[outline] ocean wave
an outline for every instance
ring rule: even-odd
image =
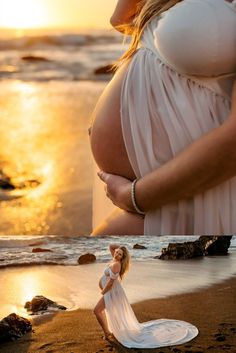
[[[98,33],[92,34],[75,34],[53,35],[34,36],[34,37],[27,36],[19,38],[4,39],[0,39],[0,80],[11,79],[25,81],[45,82],[55,80],[66,81],[89,80],[108,80],[112,75],[98,75],[95,73],[97,68],[114,63],[123,53],[126,49],[127,45],[122,43],[121,35]]]
[[[4,39],[0,39],[0,50],[21,50],[35,48],[52,47],[81,47],[87,45],[94,45],[111,43],[120,42],[121,38],[115,34],[103,34],[105,35],[97,34],[75,34],[71,33],[73,34],[55,35],[29,36],[27,36],[16,38]]]
[[[16,266],[46,265],[67,265],[74,266],[78,265],[78,260],[79,256],[89,252],[95,254],[97,258],[97,262],[106,262],[110,261],[111,257],[109,250],[109,244],[114,243],[127,246],[131,254],[132,259],[136,261],[152,260],[161,253],[161,249],[169,244],[169,242],[177,242],[192,241],[198,238],[197,236],[163,236],[159,237],[149,236],[126,236],[122,237],[116,236],[104,236],[99,238],[88,236],[76,236],[66,237],[53,235],[47,236],[35,236],[37,235],[25,236],[0,236],[0,268]],[[236,236],[234,236],[231,241],[230,252],[236,252]],[[137,243],[145,245],[146,249],[134,249],[133,246]],[[47,251],[33,252],[36,247]]]

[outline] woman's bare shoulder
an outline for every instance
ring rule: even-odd
[[[121,265],[120,262],[116,261],[117,262],[113,262],[110,267],[113,273],[119,273],[121,269]]]

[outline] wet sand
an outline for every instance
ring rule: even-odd
[[[236,276],[223,282],[201,290],[192,293],[182,294],[165,298],[155,299],[140,302],[132,305],[137,317],[140,322],[163,318],[171,318],[185,320],[197,326],[199,330],[199,335],[192,341],[183,345],[162,348],[150,349],[128,349],[120,345],[116,340],[107,341],[101,340],[102,332],[93,314],[92,310],[85,310],[79,309],[74,311],[62,312],[45,317],[42,317],[34,322],[33,327],[34,331],[16,342],[8,343],[1,346],[0,351],[3,353],[33,353],[37,352],[48,353],[90,353],[111,352],[124,353],[133,352],[168,353],[172,352],[179,353],[188,353],[192,352],[199,353],[207,352],[211,353],[236,352],[236,307],[235,303],[236,287]]]

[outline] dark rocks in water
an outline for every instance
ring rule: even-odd
[[[28,319],[21,317],[14,313],[12,313],[0,321],[0,343],[6,342],[9,341],[13,341],[21,337],[26,333],[32,331],[32,327],[31,323]]]
[[[15,187],[12,183],[5,180],[0,180],[0,188],[4,189],[5,190],[14,190],[15,188]]]
[[[0,170],[0,188],[4,189],[5,190],[14,190],[15,188],[15,187],[11,181],[10,177],[6,175],[3,171]]]
[[[188,259],[196,257],[200,257],[204,255],[201,245],[201,244],[193,242],[186,242],[182,243],[170,243],[167,248],[163,248],[160,256],[156,257],[163,260],[169,260],[169,259],[173,260],[182,259]]]
[[[33,188],[37,187],[40,183],[38,180],[34,179],[29,179],[19,183],[13,183],[13,182],[10,177],[1,170],[0,171],[0,189],[2,189],[7,192],[7,191],[11,191],[16,189],[20,189]]]
[[[225,255],[228,253],[228,249],[230,246],[232,236],[202,236],[198,239],[201,243],[204,250],[205,255],[210,255],[208,256],[215,255]]]
[[[33,248],[32,251],[33,253],[44,252],[53,252],[53,251],[49,249],[37,248]]]
[[[98,75],[103,74],[110,74],[114,73],[114,69],[112,69],[113,64],[112,66],[112,64],[110,64],[100,67],[98,67],[98,68],[94,70],[94,74]]]
[[[87,253],[82,255],[77,259],[79,260],[77,260],[79,264],[87,264],[92,263],[96,261],[96,256],[94,254],[90,253]]]
[[[154,257],[156,258],[164,260],[191,259],[197,257],[201,257],[209,255],[223,255],[227,254],[228,250],[232,236],[201,236],[199,239],[192,242],[176,243],[170,243],[167,248],[163,248],[160,256]]]
[[[147,249],[147,247],[139,244],[137,242],[135,245],[134,243],[133,249]]]
[[[27,301],[25,304],[24,308],[25,308],[33,314],[41,313],[49,310],[52,309],[66,310],[67,309],[65,306],[57,304],[57,303],[43,296],[39,295],[37,296],[35,296],[31,301]]]
[[[52,61],[44,57],[31,55],[24,55],[26,56],[22,56],[21,59],[25,61],[36,62],[48,62]]]

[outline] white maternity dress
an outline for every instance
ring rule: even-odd
[[[137,177],[141,177],[157,169],[175,156],[198,138],[224,123],[230,113],[232,88],[236,71],[236,0],[231,3],[224,0],[184,0],[152,20],[145,29],[142,36],[140,46],[128,66],[123,82],[121,96],[121,118],[123,135],[129,159]],[[196,195],[191,200],[181,200],[146,213],[144,223],[144,234],[148,235],[175,234],[236,234],[236,177],[234,177],[211,189]],[[94,216],[96,220],[96,210],[102,211],[102,199],[106,197],[95,193]],[[109,202],[104,200],[104,205]]]
[[[129,303],[123,288],[122,288],[119,277],[119,273],[115,274],[112,271],[110,267],[107,267],[102,278],[102,286],[103,288],[111,277],[114,281],[111,290],[104,294],[105,310],[109,329],[114,335],[117,340],[124,346],[130,348],[155,348],[176,345],[185,343],[191,340],[198,335],[198,329],[190,323],[180,320],[164,319],[154,320],[142,323],[139,323]]]

